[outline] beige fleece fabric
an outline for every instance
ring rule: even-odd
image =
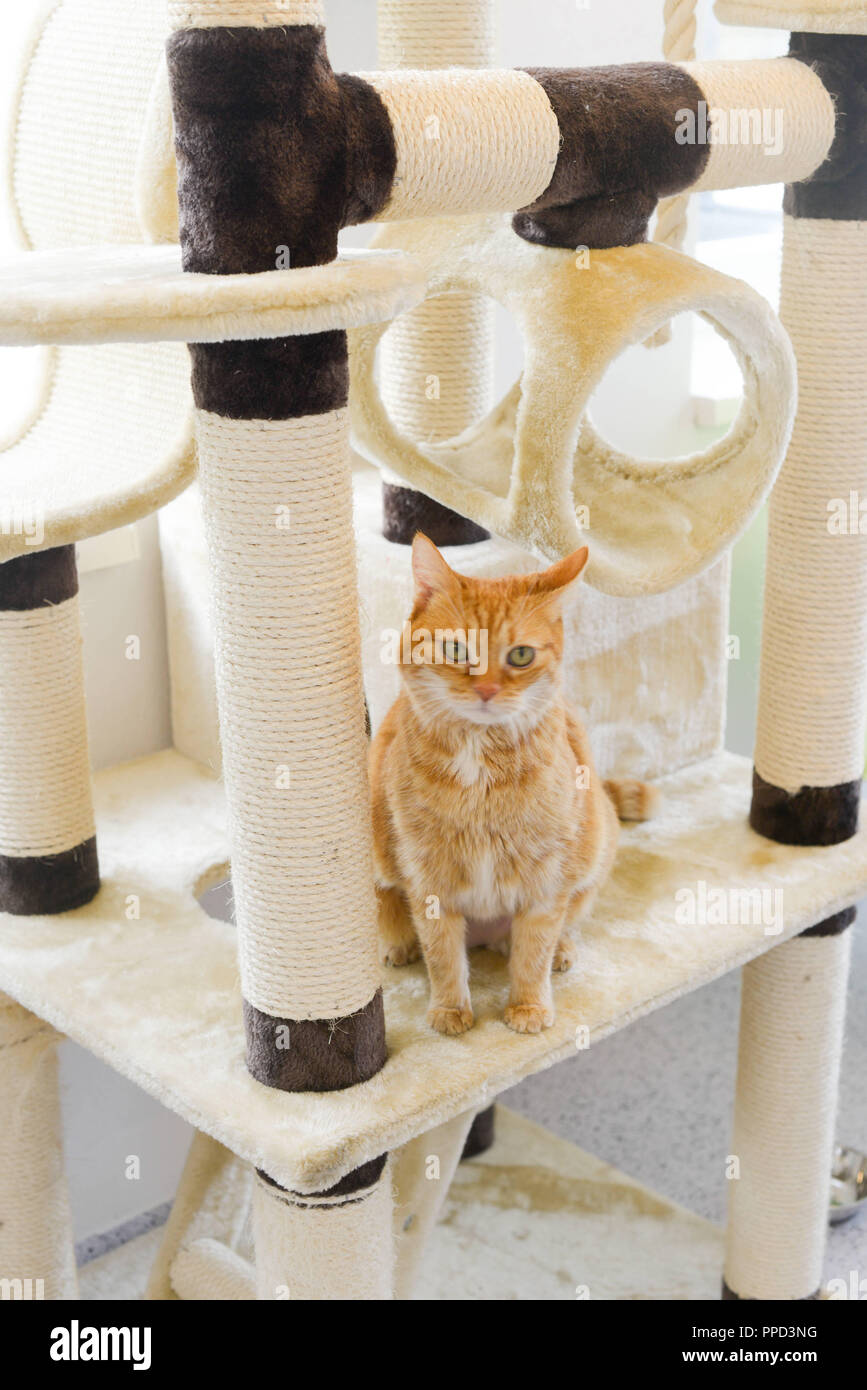
[[[173,1268],[175,1261],[203,1239],[218,1241],[226,1251],[237,1252],[242,1245],[248,1228],[253,1176],[252,1168],[206,1134],[196,1130],[193,1136],[183,1171],[148,1279],[145,1295],[146,1300],[170,1301],[179,1297],[173,1286]]]
[[[94,794],[104,887],[89,906],[57,917],[0,918],[0,987],[196,1125],[291,1188],[310,1193],[327,1187],[356,1166],[473,1107],[481,1108],[520,1079],[563,1059],[679,995],[739,965],[853,902],[867,889],[867,828],[845,844],[812,850],[764,841],[747,826],[751,771],[748,761],[724,753],[663,780],[659,818],[624,830],[618,864],[591,920],[581,926],[576,968],[555,980],[556,1023],[537,1037],[514,1034],[501,1022],[507,987],[506,961],[485,949],[473,953],[470,976],[477,1024],[458,1040],[433,1033],[426,1024],[427,986],[423,965],[383,972],[389,1058],[383,1070],[365,1084],[336,1094],[290,1094],[268,1089],[252,1079],[246,1069],[234,928],[208,918],[195,901],[195,891],[223,876],[228,853],[221,786],[198,766],[171,750],[98,774]],[[715,900],[712,889],[764,890],[764,916],[747,917],[740,899]]]
[[[714,10],[717,19],[726,24],[780,29],[790,31],[847,34],[867,34],[867,7],[862,0],[800,0],[717,0]]]
[[[423,273],[405,253],[345,250],[335,263],[290,271],[288,266],[252,275],[214,275],[183,272],[179,246],[131,245],[90,247],[16,255],[0,264],[0,344],[15,346],[124,342],[216,342],[323,332],[393,318],[423,299]]]
[[[454,440],[434,444],[405,438],[387,415],[375,378],[376,350],[387,326],[364,327],[350,334],[353,443],[362,455],[444,504],[540,556],[554,559],[590,541],[587,583],[609,594],[625,596],[664,592],[708,567],[744,530],[771,488],[791,434],[796,397],[794,360],[789,341],[767,302],[748,286],[665,247],[648,245],[578,253],[534,246],[515,236],[507,219],[493,218],[441,218],[379,229],[376,246],[408,250],[424,264],[430,296],[468,290],[492,296],[514,315],[525,341],[523,375],[493,411]],[[701,313],[729,343],[744,375],[744,397],[739,415],[726,437],[700,453],[666,462],[632,458],[612,448],[596,433],[586,407],[607,368],[622,352],[686,309]]]

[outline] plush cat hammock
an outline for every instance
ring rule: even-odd
[[[357,450],[416,489],[537,554],[554,559],[592,540],[587,581],[610,595],[654,594],[680,583],[706,568],[742,532],[769,491],[788,443],[794,411],[795,367],[788,340],[766,301],[744,284],[661,247],[640,246],[591,252],[586,269],[580,252],[534,247],[516,237],[507,221],[448,218],[410,223],[379,232],[377,246],[407,250],[425,269],[429,297],[469,293],[491,296],[512,313],[524,337],[525,361],[521,379],[492,411],[454,440],[432,443],[409,441],[390,419],[375,380],[375,354],[387,323],[352,331],[350,339],[352,436]],[[666,464],[629,458],[599,438],[586,412],[593,392],[616,357],[686,309],[702,313],[731,344],[743,371],[744,395],[738,419],[725,438],[702,453]],[[577,520],[576,507],[590,519],[587,531]]]
[[[336,77],[326,61],[320,0],[170,0],[166,25],[161,0],[56,0],[43,16],[19,96],[11,185],[30,249],[5,275],[0,340],[59,348],[78,372],[42,399],[38,422],[4,457],[23,507],[30,448],[45,522],[42,538],[3,535],[0,593],[0,980],[0,1160],[0,1266],[45,1280],[48,1297],[75,1296],[71,1226],[61,1169],[55,1028],[83,1043],[199,1129],[149,1288],[150,1297],[406,1298],[474,1116],[513,1081],[573,1054],[579,1026],[594,1041],[726,970],[746,966],[734,1142],[743,1167],[731,1201],[725,1288],[734,1298],[808,1298],[820,1283],[852,904],[867,887],[867,834],[857,828],[867,686],[867,565],[859,538],[830,536],[821,499],[867,487],[863,390],[867,208],[856,117],[867,71],[862,6],[736,6],[801,28],[787,59],[710,64],[678,62],[506,73],[493,66],[493,6],[486,0],[380,0],[382,73]],[[351,469],[347,332],[351,333],[357,442],[385,468],[385,538],[361,534],[362,606],[397,598],[414,527],[466,553],[469,573],[532,565],[580,540],[576,507],[588,505],[598,588],[585,612],[601,719],[684,726],[660,821],[635,831],[583,941],[583,967],[559,983],[556,1027],[533,1039],[503,1034],[501,962],[481,961],[478,1028],[458,1042],[429,1034],[419,968],[383,979],[376,960]],[[159,507],[189,479],[189,450],[165,448],[185,427],[187,380],[169,343],[190,339],[196,451],[210,567],[210,602],[177,581],[184,555],[171,555],[170,607],[189,601],[197,634],[213,632],[224,780],[174,749],[101,774],[91,797],[72,541]],[[755,512],[785,452],[793,406],[792,364],[784,336],[760,298],[670,250],[641,244],[659,198],[771,180],[788,182],[783,305],[800,365],[800,409],[771,507],[762,691],[751,808],[749,765],[720,750],[726,567],[708,568]],[[731,342],[745,374],[745,405],[729,438],[694,459],[658,464],[619,456],[595,434],[585,407],[607,364],[686,307],[705,314]],[[727,118],[772,104],[787,113],[785,149],[677,142],[678,113],[715,107]],[[785,893],[774,935],[761,918],[688,926],[675,903],[685,880],[751,898],[771,881]],[[524,379],[491,414],[492,297],[511,307],[526,335]],[[231,860],[237,928],[210,920],[194,900]],[[395,223],[369,256],[337,257],[340,228],[370,219]],[[648,670],[671,692],[668,712],[641,705]],[[398,316],[382,345],[381,400],[372,371],[381,324]],[[422,1181],[425,1154],[441,1158],[441,1182]],[[238,1243],[250,1209],[256,1267]],[[136,391],[137,414],[119,412],[117,392]],[[65,147],[74,95],[80,137]],[[427,400],[429,368],[449,389]],[[181,688],[190,725],[202,710]],[[99,458],[87,460],[98,414]],[[138,245],[137,209],[152,241]]]

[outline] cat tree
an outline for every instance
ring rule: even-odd
[[[719,5],[721,19],[795,27],[790,57],[750,63],[668,63],[524,72],[495,69],[491,0],[380,0],[381,72],[336,79],[326,59],[320,0],[192,0],[162,5],[130,0],[55,0],[37,31],[19,95],[9,176],[26,253],[1,271],[0,342],[52,347],[40,410],[3,458],[12,507],[40,507],[41,547],[13,526],[0,539],[0,987],[0,1093],[7,1123],[0,1141],[0,1266],[45,1281],[49,1297],[73,1296],[75,1275],[60,1152],[54,1029],[79,1041],[195,1124],[198,1132],[149,1288],[149,1297],[405,1298],[474,1117],[515,1081],[574,1053],[579,1028],[594,1041],[727,970],[745,966],[726,1291],[738,1298],[811,1298],[820,1281],[852,904],[867,885],[867,838],[857,822],[864,737],[867,585],[862,538],[829,534],[826,501],[865,487],[863,125],[867,22],[862,5]],[[661,818],[628,833],[615,875],[582,939],[578,968],[557,984],[557,1023],[538,1037],[513,1036],[498,1021],[503,963],[483,958],[475,974],[478,1026],[458,1043],[426,1029],[419,969],[381,974],[376,958],[365,773],[364,683],[375,724],[392,688],[370,645],[406,612],[409,540],[420,525],[469,573],[531,568],[577,543],[588,505],[592,562],[572,683],[601,739],[601,768],[665,776]],[[209,552],[224,789],[205,763],[210,621],[169,523],[164,535],[176,722],[173,749],[89,779],[72,542],[165,507],[197,468]],[[593,430],[585,405],[606,366],[628,346],[658,335],[682,309],[702,311],[731,343],[744,373],[744,404],[729,437],[693,458],[653,465],[616,452]],[[787,182],[783,315],[799,362],[799,409],[790,343],[761,297],[644,236],[656,203],[694,190]],[[760,714],[752,795],[744,761],[720,751],[728,548],[762,503],[783,464],[771,500]],[[787,137],[774,157],[753,143],[678,144],[678,112],[703,104],[727,113],[780,107]],[[695,884],[750,893],[781,886],[785,919],[775,936],[758,920],[680,924],[675,892]],[[526,338],[524,377],[500,405],[492,405],[492,298],[511,308]],[[356,481],[357,571],[349,431],[385,475],[382,536],[363,481]],[[203,914],[195,899],[231,859],[238,934]],[[371,220],[383,223],[368,253],[337,253],[341,227]],[[692,5],[668,6],[667,51],[677,59]],[[253,1210],[255,1269],[236,1248],[246,1206]],[[71,90],[85,140],[64,149]],[[444,1182],[424,1182],[424,1154],[439,1154]],[[622,686],[640,656],[652,690]],[[189,416],[183,343],[191,343],[193,410]]]

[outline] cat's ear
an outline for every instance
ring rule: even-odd
[[[534,591],[545,596],[560,596],[577,581],[585,567],[589,556],[589,549],[585,546],[566,556],[546,570],[534,576]]]
[[[417,532],[412,547],[412,567],[417,597],[425,602],[435,593],[451,592],[455,582],[455,575],[435,545],[423,533]]]

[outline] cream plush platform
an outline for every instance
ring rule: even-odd
[[[0,342],[13,346],[123,342],[212,342],[315,333],[387,320],[420,303],[424,290],[423,269],[400,251],[343,250],[335,263],[295,270],[277,269],[253,275],[214,275],[183,272],[180,246],[108,245],[53,252],[24,253],[0,263]]]
[[[422,965],[384,973],[390,1059],[376,1078],[349,1091],[320,1095],[280,1093],[257,1084],[246,1071],[233,927],[206,917],[193,895],[224,875],[227,854],[221,786],[195,764],[169,750],[98,775],[95,795],[104,887],[89,907],[54,918],[0,918],[0,987],[285,1186],[304,1191],[321,1190],[364,1161],[474,1106],[482,1106],[520,1079],[574,1053],[581,1028],[595,1041],[853,902],[867,889],[867,828],[846,844],[824,849],[792,848],[764,841],[747,827],[750,764],[724,753],[663,781],[664,806],[657,820],[625,831],[618,866],[592,921],[584,925],[576,970],[555,981],[556,1026],[536,1037],[513,1034],[499,1019],[506,995],[506,965],[501,957],[481,950],[472,956],[472,990],[477,1019],[475,1029],[457,1040],[433,1034],[425,1022],[427,986]],[[761,926],[678,926],[675,895],[702,882],[710,886],[783,889],[785,920],[783,936],[768,937]]]
[[[715,16],[725,24],[764,27],[786,30],[840,34],[867,34],[867,7],[862,0],[717,0],[714,9]]]
[[[422,271],[405,254],[386,252],[348,252],[334,265],[293,271],[277,270],[252,276],[185,275],[178,247],[118,246],[24,253],[0,264],[0,343],[13,346],[66,345],[51,352],[42,403],[35,420],[0,457],[0,497],[12,520],[0,535],[0,562],[28,549],[26,526],[35,513],[41,522],[44,547],[69,543],[150,514],[191,483],[195,469],[186,343],[321,332],[398,314],[420,302],[424,288]]]

